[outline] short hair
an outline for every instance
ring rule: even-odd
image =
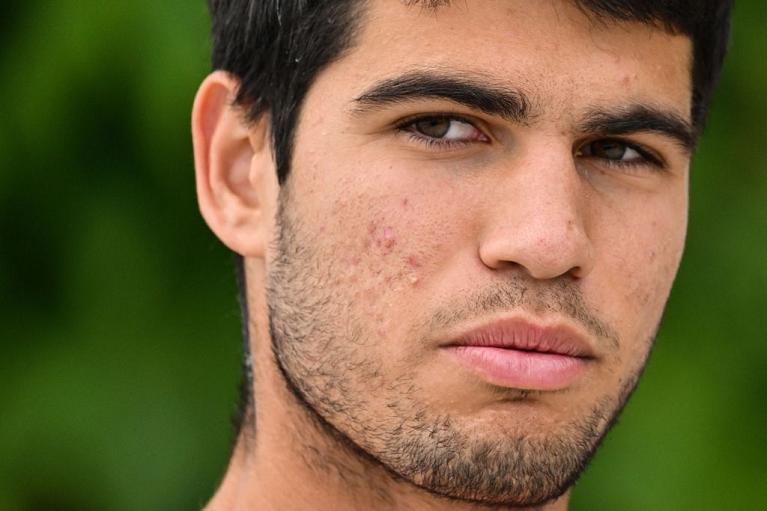
[[[306,94],[318,73],[350,48],[365,4],[363,0],[208,0],[213,36],[212,65],[214,69],[226,71],[238,79],[239,84],[234,104],[243,109],[247,121],[255,122],[268,112],[270,118],[270,133],[278,180],[282,186],[289,174],[296,123]],[[582,11],[594,19],[602,21],[633,21],[656,26],[670,33],[685,35],[691,39],[693,47],[691,120],[697,132],[702,130],[713,91],[718,81],[728,46],[733,0],[573,0]],[[236,256],[240,302],[243,313],[244,358],[240,405],[234,426],[239,430],[253,412],[252,379],[248,339],[247,301],[242,257]],[[450,0],[400,0],[407,3],[433,8],[448,4]]]

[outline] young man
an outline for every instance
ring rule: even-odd
[[[689,163],[727,44],[730,5],[725,1],[468,0],[457,2],[381,0],[298,1],[212,0],[215,71],[201,85],[194,105],[193,130],[200,210],[212,229],[241,258],[245,279],[246,355],[243,418],[230,467],[208,509],[302,510],[519,508],[567,509],[568,493],[633,390],[647,360],[682,253],[686,228]]]

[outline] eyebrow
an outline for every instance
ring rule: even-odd
[[[462,74],[431,71],[415,71],[377,82],[354,100],[355,105],[353,112],[359,114],[379,109],[396,104],[425,99],[440,99],[449,101],[520,124],[528,124],[533,116],[530,98],[523,91]],[[685,118],[673,111],[645,104],[634,104],[616,109],[594,109],[586,114],[578,126],[578,132],[606,136],[614,136],[646,132],[657,133],[673,139],[686,153],[693,153],[697,138],[695,129]]]
[[[472,109],[519,123],[525,123],[530,118],[530,101],[522,91],[482,81],[464,75],[417,71],[378,82],[355,99],[354,113],[362,113],[399,103],[424,99],[442,99],[466,106]]]
[[[660,134],[671,138],[689,154],[694,150],[697,138],[696,133],[690,122],[675,112],[643,104],[638,104],[614,110],[595,110],[587,114],[578,127],[580,132],[605,136],[647,132]]]

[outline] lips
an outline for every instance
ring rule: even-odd
[[[441,348],[456,362],[492,384],[516,389],[550,391],[564,389],[572,385],[582,374],[594,359],[594,351],[587,339],[576,330],[565,324],[543,325],[519,319],[494,322],[462,334]]]

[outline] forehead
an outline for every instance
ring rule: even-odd
[[[461,0],[434,8],[423,7],[422,3],[387,0],[371,0],[363,11],[353,47],[327,71],[342,73],[344,79],[335,82],[335,91],[348,90],[349,94],[358,94],[367,84],[415,69],[442,69],[492,78],[496,82],[507,83],[526,91],[550,112],[563,111],[627,99],[672,107],[685,117],[689,117],[691,98],[691,70],[692,45],[688,37],[670,34],[658,28],[642,23],[592,19],[567,0]]]

